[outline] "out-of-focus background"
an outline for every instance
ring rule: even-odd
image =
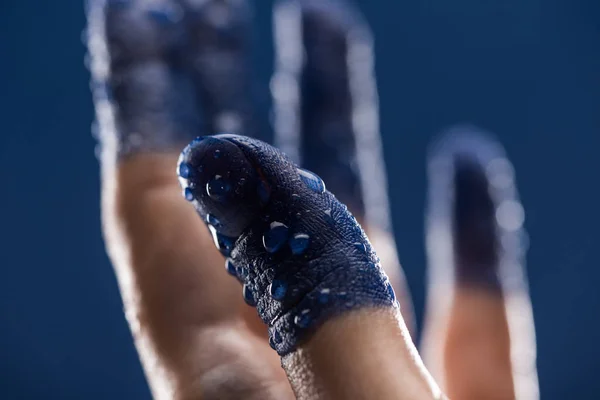
[[[542,399],[593,399],[600,393],[600,320],[599,194],[600,100],[600,3],[596,0],[427,0],[386,2],[364,0],[359,3],[375,32],[382,128],[398,245],[421,323],[424,300],[424,272],[423,213],[426,193],[425,152],[431,137],[451,124],[469,122],[498,134],[515,166],[532,244],[527,261],[538,340],[538,364]],[[0,339],[0,399],[146,399],[150,397],[125,321],[116,282],[102,244],[99,215],[99,175],[90,128],[94,118],[81,34],[86,22],[82,1],[1,0],[0,5]],[[272,66],[271,1],[256,1],[257,81],[264,86],[264,110],[269,102],[266,90]]]

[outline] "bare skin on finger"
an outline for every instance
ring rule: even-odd
[[[442,393],[422,364],[402,318],[397,309],[364,309],[343,315],[324,324],[311,339],[296,352],[284,357],[282,362],[298,399],[347,399],[366,400],[371,399],[394,400],[399,398],[409,400],[442,399]]]
[[[197,218],[195,211],[182,197],[180,188],[173,170],[177,160],[176,154],[139,155],[122,163],[118,169],[114,194],[106,188],[111,185],[110,177],[105,177],[105,204],[115,204],[104,208],[105,238],[118,276],[127,314],[143,363],[150,378],[150,383],[157,398],[195,398],[201,394],[217,390],[228,391],[235,387],[250,393],[274,390],[281,396],[289,396],[290,390],[277,357],[265,344],[264,339],[257,339],[240,316],[247,307],[240,298],[238,284],[225,272],[224,259],[214,248],[213,240]],[[214,371],[229,365],[230,379],[219,378]]]
[[[493,400],[509,400],[515,398],[510,351],[510,340],[504,302],[501,297],[492,295],[485,289],[467,287],[457,291],[451,306],[450,321],[444,347],[444,363],[446,390],[451,398],[466,400],[488,399]]]

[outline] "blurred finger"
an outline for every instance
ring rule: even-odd
[[[212,133],[225,132],[242,134],[253,137],[260,134],[257,124],[252,82],[253,81],[250,48],[251,34],[252,10],[247,0],[211,0],[205,1],[181,0],[186,17],[185,21],[189,34],[189,50],[187,54],[194,89],[201,106],[201,114],[203,118],[203,131]]]
[[[180,149],[202,130],[203,123],[186,59],[188,38],[184,10],[174,1],[137,1],[112,0],[105,2],[91,2],[89,12],[89,46],[92,57],[93,91],[100,129],[103,199],[103,221],[106,244],[117,274],[127,317],[154,395],[158,398],[170,399],[239,397],[243,394],[269,398],[287,398],[290,390],[278,363],[266,344],[253,337],[240,316],[245,305],[239,300],[237,287],[227,274],[223,257],[215,250],[210,237],[197,217],[194,208],[182,197],[175,170],[181,174],[194,173],[177,164]]]
[[[500,145],[475,128],[466,126],[453,129],[438,142],[430,158],[430,202],[428,212],[429,290],[427,329],[424,346],[429,346],[426,360],[436,377],[441,377],[449,396],[459,399],[533,399],[537,397],[537,377],[535,369],[535,341],[531,309],[524,272],[524,248],[523,213],[514,182],[514,172]]]
[[[377,91],[373,68],[373,45],[370,30],[358,11],[345,2],[332,0],[283,0],[276,3],[274,18],[277,60],[272,86],[275,108],[275,144],[297,163],[321,176],[332,193],[354,213],[369,235],[398,294],[404,318],[409,326],[413,327],[413,312],[410,296],[398,258],[391,225],[387,188],[387,181],[378,124]]]
[[[378,399],[438,398],[441,394],[422,365],[402,320],[392,287],[363,231],[347,209],[326,190],[323,181],[310,171],[300,169],[276,149],[260,141],[236,135],[218,135],[193,142],[182,153],[181,162],[195,174],[181,178],[186,198],[193,203],[212,235],[216,246],[235,268],[237,278],[242,281],[241,295],[249,305],[254,306],[269,330],[270,344],[282,358],[282,363],[297,397],[301,399],[335,398]]]

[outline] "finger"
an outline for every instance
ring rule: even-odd
[[[441,353],[431,367],[443,375],[448,395],[462,399],[495,398],[504,399],[537,397],[537,379],[535,369],[535,342],[531,309],[523,267],[523,210],[517,195],[512,168],[500,145],[475,128],[463,126],[451,130],[437,145],[430,159],[430,203],[428,213],[428,239],[430,262],[428,337],[426,343]]]
[[[216,246],[237,267],[238,277],[244,284],[241,290],[247,303],[256,307],[259,316],[269,328],[270,344],[282,358],[282,363],[298,398],[350,398],[395,398],[431,398],[439,394],[422,366],[399,313],[392,287],[363,231],[345,207],[326,191],[323,181],[311,172],[299,169],[275,148],[256,140],[234,135],[219,135],[191,143],[182,153],[181,162],[196,173],[181,179],[187,199],[192,202],[210,230]]]
[[[276,3],[274,18],[276,41],[277,62],[272,84],[275,108],[275,143],[296,162],[322,177],[333,194],[352,211],[365,227],[399,296],[403,315],[409,326],[413,326],[413,314],[410,296],[399,261],[391,227],[386,175],[378,123],[377,91],[373,69],[373,54],[371,33],[358,11],[342,1],[284,0]]]
[[[154,396],[167,399],[210,398],[210,392],[225,393],[237,391],[252,394],[261,389],[266,399],[270,390],[284,390],[278,398],[286,398],[289,388],[275,358],[270,356],[269,347],[253,338],[240,317],[244,304],[233,294],[239,291],[226,272],[224,258],[214,250],[211,238],[197,219],[195,211],[182,197],[175,171],[180,148],[200,131],[199,105],[195,101],[192,80],[185,65],[186,27],[180,23],[184,17],[176,2],[113,1],[91,2],[89,11],[90,43],[94,96],[100,127],[103,197],[103,221],[106,244],[117,274],[127,317]],[[288,386],[280,389],[281,382]]]

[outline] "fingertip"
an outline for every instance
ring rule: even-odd
[[[431,147],[428,162],[430,195],[429,216],[430,224],[441,224],[450,228],[451,246],[453,253],[455,279],[457,284],[474,285],[501,291],[499,271],[504,257],[513,250],[504,243],[512,236],[519,235],[523,220],[522,211],[514,181],[514,172],[501,144],[490,133],[471,125],[460,125],[447,130]]]
[[[196,139],[183,151],[179,161],[178,171],[186,197],[193,202],[200,214],[205,219],[220,251],[231,258],[225,268],[243,282],[243,297],[247,304],[256,307],[259,316],[270,328],[272,346],[282,355],[291,352],[324,321],[337,314],[365,307],[389,307],[397,304],[388,279],[363,231],[344,205],[340,203],[325,188],[324,182],[312,172],[298,168],[282,153],[273,147],[258,140],[236,135],[218,135]]]
[[[257,170],[239,147],[221,136],[208,136],[194,139],[182,152],[178,162],[177,171],[186,199],[193,203],[203,220],[209,225],[209,229],[233,240],[249,227],[253,219],[259,214],[260,210],[268,200],[269,189],[264,179],[258,174]]]

